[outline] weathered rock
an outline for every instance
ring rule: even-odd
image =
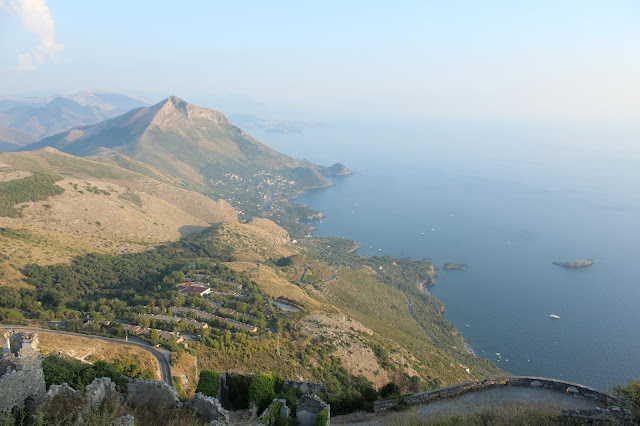
[[[101,378],[95,378],[92,383],[86,386],[85,391],[85,397],[86,403],[90,406],[99,406],[104,401],[117,394],[115,385],[108,376]]]
[[[194,407],[199,415],[209,421],[216,420],[221,420],[228,421],[229,419],[228,411],[223,408],[218,399],[204,395],[200,393],[196,393],[193,399],[189,404]]]
[[[325,392],[325,387],[324,383],[303,381],[291,380],[286,379],[283,381],[285,387],[296,390],[300,390],[303,393],[321,393]]]
[[[21,407],[25,405],[36,405],[44,400],[47,391],[42,368],[42,359],[37,350],[37,335],[27,332],[18,332],[11,330],[2,335],[1,341],[2,351],[0,358],[0,413],[8,412],[17,407]]]
[[[73,397],[77,395],[78,391],[72,388],[66,383],[62,383],[61,385],[51,385],[46,395],[47,399],[49,400],[58,396],[63,397]]]
[[[146,379],[134,379],[129,382],[128,387],[128,402],[134,406],[151,406],[163,408],[174,408],[181,405],[175,390],[165,383]]]
[[[296,407],[296,418],[299,426],[313,426],[319,413],[324,410],[330,410],[330,406],[315,394],[304,394],[298,401]]]
[[[135,424],[135,419],[133,415],[131,414],[127,414],[125,415],[120,417],[112,422],[112,426],[134,426]]]
[[[574,386],[569,386],[568,388],[567,386],[566,392],[570,394],[577,395],[580,393],[578,389]]]

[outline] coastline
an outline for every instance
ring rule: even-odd
[[[416,283],[416,285],[421,292],[429,297],[433,297],[441,303],[441,301],[431,294],[426,285],[428,281],[432,281],[432,285],[436,285],[437,267],[430,262],[428,262],[432,267],[433,275],[429,277],[429,279],[422,282]],[[488,358],[482,358],[477,355],[469,342],[462,333],[452,322],[445,318],[446,321],[450,323],[459,334],[461,338],[464,351],[475,358],[480,359],[486,359],[497,367],[498,366]],[[361,247],[361,243],[356,240],[351,240],[355,243],[355,247],[349,250],[348,253],[354,253]],[[318,212],[318,218],[325,218],[327,215],[303,203],[298,203]],[[313,237],[316,230],[318,230],[318,227],[311,227],[308,237]],[[327,187],[312,188],[310,191],[315,191],[327,188]],[[321,219],[313,219],[308,222],[313,222]],[[332,181],[333,187],[337,184]],[[294,202],[296,201],[292,200],[290,201]]]

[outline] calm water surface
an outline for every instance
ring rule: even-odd
[[[512,374],[554,377],[602,388],[640,376],[640,193],[637,189],[640,179],[639,129],[466,123],[385,125],[360,123],[339,125],[325,129],[308,129],[302,134],[277,135],[255,134],[263,142],[292,156],[328,165],[340,160],[354,171],[354,175],[334,179],[336,186],[311,192],[298,200],[326,214],[315,235],[347,237],[362,242],[360,254],[386,254],[419,259],[427,258],[440,268],[445,261],[470,265],[467,271],[441,271],[432,293],[446,305],[446,317],[460,330],[478,355],[489,359]],[[591,258],[597,262],[592,268],[572,270],[552,265],[552,261]],[[551,312],[561,316],[560,321],[547,318]]]

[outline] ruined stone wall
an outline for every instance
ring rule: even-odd
[[[325,386],[323,383],[302,381],[284,379],[283,381],[285,387],[296,390],[300,390],[303,393],[315,393],[313,394],[322,393],[325,391]]]
[[[284,379],[283,382],[285,387],[296,390],[300,390],[303,394],[311,393],[316,394],[325,392],[325,386],[323,383],[303,381]],[[237,375],[248,377],[253,377],[256,373],[236,372],[220,372],[220,382],[218,396],[220,401],[224,404],[228,404],[229,386],[230,382],[229,380],[232,376]]]
[[[2,355],[0,355],[0,412],[9,412],[15,407],[20,407],[26,404],[36,404],[41,402],[46,394],[46,388],[42,366],[42,360],[37,350],[37,337],[32,333],[19,333],[10,330],[2,335]]]

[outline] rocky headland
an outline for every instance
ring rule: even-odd
[[[352,171],[350,170],[344,165],[340,163],[335,163],[335,164],[320,171],[322,175],[329,176],[344,176],[352,174]]]

